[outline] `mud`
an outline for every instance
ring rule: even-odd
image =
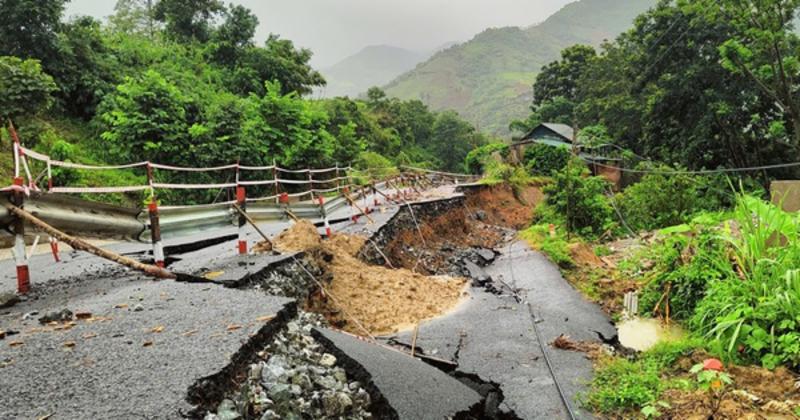
[[[366,263],[357,257],[366,242],[366,238],[353,235],[336,234],[327,240],[322,240],[314,226],[307,222],[300,222],[279,235],[274,242],[276,248],[285,252],[302,252],[321,270],[315,277],[320,284],[299,281],[300,285],[310,291],[304,307],[308,311],[323,314],[332,325],[357,335],[376,335],[396,332],[447,312],[464,297],[465,279],[442,276],[430,277],[404,269],[391,269]],[[296,273],[301,276],[310,277],[305,273]]]
[[[731,377],[733,384],[728,386],[726,390],[716,397],[704,391],[692,391],[672,390],[666,391],[662,398],[670,403],[670,408],[663,413],[665,418],[700,419],[790,419],[798,418],[796,413],[800,408],[800,386],[798,386],[798,377],[790,371],[781,367],[773,371],[753,366],[726,366],[725,371]],[[691,356],[680,359],[676,364],[676,376],[680,377],[691,378],[689,371],[693,365],[697,364],[710,357],[706,352],[696,350]]]

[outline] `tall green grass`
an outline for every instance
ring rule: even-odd
[[[774,205],[750,196],[740,196],[731,221],[727,223],[719,238],[729,249],[725,266],[727,270],[722,278],[710,281],[704,299],[698,304],[690,324],[693,329],[710,339],[711,349],[733,361],[758,362],[769,369],[782,364],[800,366],[800,245],[797,240],[800,224],[796,215],[784,212]]]

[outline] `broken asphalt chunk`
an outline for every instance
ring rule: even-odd
[[[62,309],[64,310],[49,313],[43,316],[38,319],[39,323],[44,325],[53,322],[67,322],[73,320],[73,313],[67,309]]]

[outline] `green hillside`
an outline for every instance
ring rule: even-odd
[[[402,48],[384,45],[366,47],[357,53],[326,69],[320,70],[327,82],[327,86],[322,90],[325,97],[331,97],[346,96],[355,97],[366,92],[370,87],[382,85],[392,80],[399,75],[414,68],[417,64],[425,60],[429,55],[408,50]]]
[[[388,94],[403,99],[421,99],[435,109],[454,109],[484,130],[496,134],[507,134],[509,121],[527,116],[532,94],[531,86],[537,73],[543,65],[558,58],[561,49],[577,43],[596,45],[611,39],[631,26],[636,16],[655,4],[655,0],[582,0],[566,6],[542,23],[526,29],[512,27],[488,29],[469,41],[440,52],[408,73],[402,75],[385,87]]]

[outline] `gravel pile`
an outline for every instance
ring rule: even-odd
[[[296,319],[288,323],[285,329],[277,334],[274,341],[260,354],[261,360],[250,366],[248,378],[239,388],[235,396],[222,402],[215,413],[208,413],[205,420],[259,419],[263,420],[282,419],[370,419],[370,398],[359,382],[349,380],[346,371],[338,366],[336,358],[325,351],[313,338],[310,333],[313,327],[324,325],[325,321],[319,315],[301,312]]]
[[[270,270],[261,277],[254,279],[254,289],[264,291],[267,295],[289,297],[302,302],[306,301],[310,293],[317,288],[316,283],[307,275],[306,270],[316,278],[321,280],[324,277],[322,271],[311,259],[299,257],[296,259],[289,260],[274,269]]]

